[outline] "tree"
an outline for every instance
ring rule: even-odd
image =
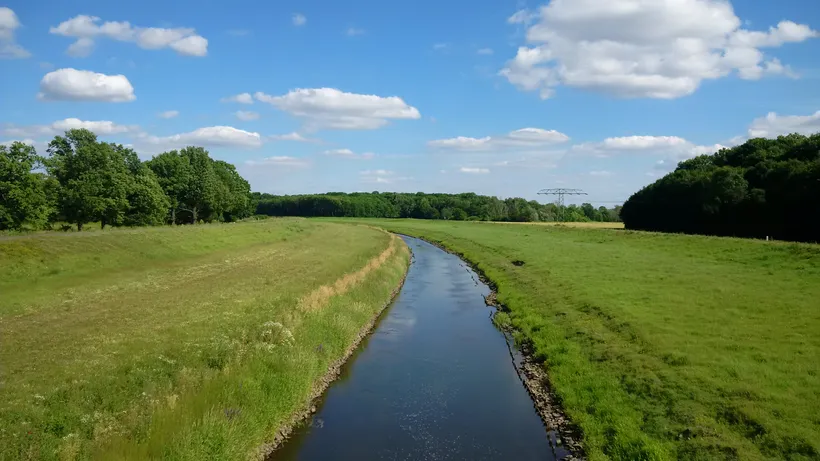
[[[124,224],[130,226],[149,226],[160,225],[165,221],[168,211],[170,201],[160,186],[156,177],[150,169],[145,167],[132,178],[127,197],[129,207],[124,220]]]
[[[168,210],[167,214],[171,224],[177,224],[177,212],[185,198],[186,193],[193,176],[193,170],[187,157],[180,155],[178,151],[171,151],[157,155],[146,164],[154,172],[160,186],[168,198]]]
[[[19,142],[14,142],[10,146],[0,145],[0,229],[11,229],[20,230],[26,222],[35,228],[39,228],[46,224],[53,209],[47,198],[45,176],[31,172],[41,161],[33,147]]]
[[[59,206],[61,213],[66,220],[77,225],[78,230],[82,230],[83,225],[89,222],[100,221],[103,228],[108,224],[115,225],[121,224],[129,205],[127,197],[129,185],[129,174],[123,155],[111,145],[97,141],[96,135],[86,129],[73,129],[66,132],[64,136],[57,136],[50,142],[48,150],[51,156],[45,163],[49,173],[57,179],[61,187]]]
[[[234,165],[221,161],[215,161],[213,164],[214,171],[220,183],[218,187],[219,216],[219,220],[229,222],[235,221],[247,217],[252,213],[250,187],[249,183],[239,175]]]

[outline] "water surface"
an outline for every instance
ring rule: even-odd
[[[311,421],[295,430],[290,439],[269,458],[275,461],[306,460],[555,460],[546,430],[516,372],[504,335],[495,328],[490,318],[494,310],[483,302],[490,289],[458,258],[422,240],[403,236],[413,253],[413,259],[403,288],[370,337],[362,343],[357,354],[345,365],[340,378],[327,391]]]

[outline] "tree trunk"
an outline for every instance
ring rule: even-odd
[[[81,232],[82,231],[83,223],[79,222],[78,221],[77,226],[78,232]]]
[[[104,229],[106,225],[106,221],[104,217],[102,220],[101,218],[101,229]]]
[[[192,219],[192,224],[196,225],[198,221],[198,211],[197,207],[193,207],[191,210],[193,218]]]
[[[171,209],[171,224],[174,225],[176,224],[176,209],[175,207]]]

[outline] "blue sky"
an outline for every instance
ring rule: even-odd
[[[592,202],[619,201],[673,168],[677,161],[755,136],[820,132],[819,3],[802,0],[761,1],[685,0],[553,0],[544,3],[507,1],[323,2],[106,2],[94,1],[0,2],[0,142],[27,140],[43,154],[46,141],[68,127],[90,127],[103,139],[131,145],[144,157],[189,144],[206,146],[214,157],[233,162],[258,192],[291,193],[334,191],[375,191],[473,192],[535,199],[541,187],[572,187],[586,189]]]

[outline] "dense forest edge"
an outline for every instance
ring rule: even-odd
[[[809,136],[792,134],[774,139],[755,138],[735,147],[723,149],[712,155],[703,155],[680,162],[675,170],[631,196],[624,204],[620,215],[627,229],[759,238],[813,242],[820,241],[820,133]]]
[[[496,197],[479,195],[472,193],[451,194],[433,193],[409,193],[373,192],[369,193],[334,193],[306,195],[278,196],[254,193],[257,214],[274,216],[337,217],[402,218],[456,220],[520,222],[547,222],[556,221],[579,222],[618,222],[620,207],[608,208],[602,206],[597,208],[588,203],[560,207],[552,203],[543,204],[519,198],[500,199]]]

